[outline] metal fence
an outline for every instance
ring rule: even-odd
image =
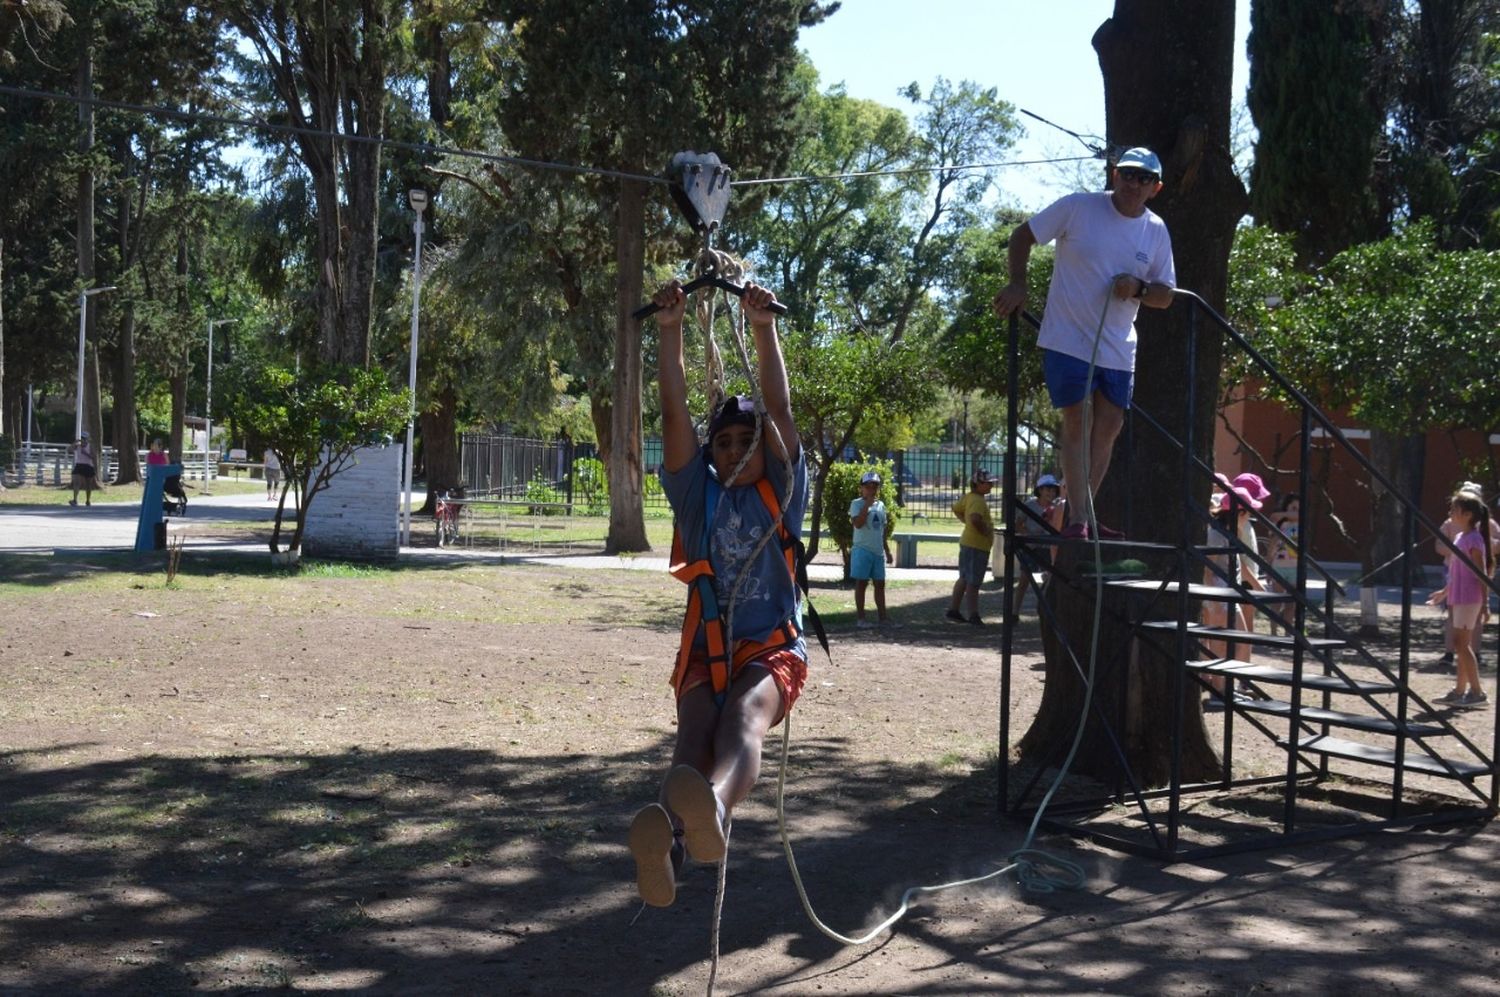
[[[562,439],[547,441],[511,436],[464,433],[461,438],[461,476],[466,497],[474,498],[532,499],[539,502],[560,500],[571,503],[574,479],[573,468],[575,448],[569,441]]]
[[[462,435],[461,463],[464,492],[470,498],[484,497],[574,504],[600,506],[595,490],[602,488],[595,465],[578,464],[595,456],[595,447],[561,439],[548,441],[512,436],[473,434]],[[889,458],[895,467],[898,495],[905,514],[910,518],[947,519],[952,503],[966,490],[972,470],[981,466],[999,476],[1004,456],[997,449],[970,453],[956,447],[910,448]],[[663,454],[659,437],[647,437],[643,442],[643,462],[646,470],[645,507],[653,512],[669,508],[656,479]],[[1021,455],[1019,487],[1028,492],[1042,473],[1056,473],[1055,450],[1048,440]],[[857,459],[851,452],[846,459]]]
[[[999,478],[1005,455],[999,450],[982,450],[976,454],[956,448],[912,448],[887,458],[894,464],[899,504],[907,518],[949,519],[953,502],[967,490],[970,477],[975,469],[984,468]],[[1058,473],[1055,450],[1049,445],[1021,453],[1018,458],[1018,488],[1024,492],[1032,488],[1036,479],[1043,473]]]

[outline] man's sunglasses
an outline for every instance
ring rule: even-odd
[[[1120,177],[1124,180],[1138,184],[1153,184],[1159,181],[1158,175],[1150,172],[1134,169],[1122,169],[1117,171]]]

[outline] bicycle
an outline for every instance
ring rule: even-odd
[[[462,495],[444,491],[437,496],[434,509],[434,516],[437,546],[441,547],[454,545],[460,538],[461,532],[460,514],[462,506],[459,500]]]

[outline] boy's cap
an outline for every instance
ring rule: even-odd
[[[880,484],[882,480],[880,474],[876,471],[871,470],[864,473],[861,479],[861,484]]]
[[[1117,161],[1115,165],[1116,169],[1129,168],[1139,169],[1153,174],[1160,178],[1162,174],[1162,169],[1160,161],[1156,154],[1148,148],[1142,147],[1134,147],[1125,151]]]
[[[1060,484],[1057,478],[1051,474],[1044,473],[1038,479],[1035,486],[1038,490],[1045,487],[1053,487],[1060,488]]]
[[[80,434],[80,439],[86,440],[90,438],[89,432],[85,431]]]
[[[718,433],[733,425],[755,426],[755,410],[753,398],[746,396],[736,395],[726,398],[711,420],[708,429],[707,438],[711,442]]]
[[[979,484],[992,483],[997,479],[987,469],[981,468],[975,468],[970,481],[974,484]]]

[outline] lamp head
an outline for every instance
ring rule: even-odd
[[[408,196],[409,202],[413,210],[419,214],[423,213],[428,203],[428,194],[424,189],[414,188],[408,191]]]

